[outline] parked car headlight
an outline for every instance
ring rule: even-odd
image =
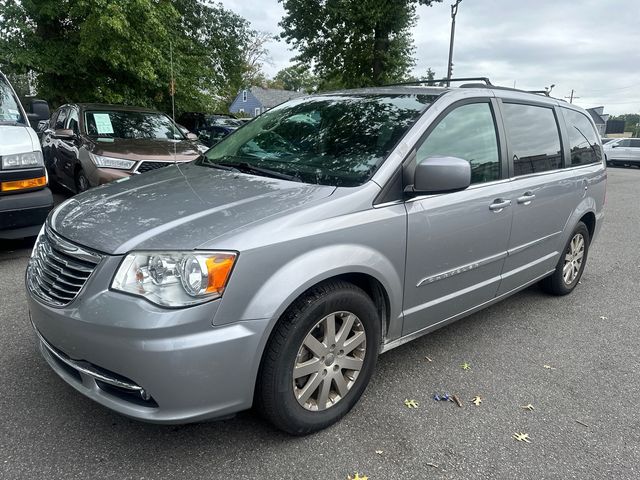
[[[44,165],[42,153],[38,151],[7,155],[2,156],[1,166],[3,170],[26,168],[30,168]]]
[[[89,153],[91,159],[97,167],[105,168],[109,168],[129,170],[135,165],[135,161],[97,155]]]
[[[155,304],[168,307],[182,307],[192,305],[219,298],[222,294],[225,288],[237,256],[235,252],[201,252],[136,252],[128,254],[120,265],[111,285],[112,289],[143,297]]]

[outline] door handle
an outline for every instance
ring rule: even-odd
[[[536,196],[531,192],[525,192],[523,196],[517,198],[517,203],[520,204],[529,205]]]
[[[511,200],[497,199],[489,206],[489,210],[496,212],[496,213],[501,211],[505,208],[511,205]]]

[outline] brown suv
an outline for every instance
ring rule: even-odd
[[[167,114],[143,108],[100,104],[67,104],[56,110],[42,136],[42,148],[46,167],[52,180],[56,183],[76,192],[134,174],[142,173],[169,165],[176,162],[188,162],[198,157],[202,148],[194,134],[185,135]]]

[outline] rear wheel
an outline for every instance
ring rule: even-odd
[[[330,281],[313,288],[293,304],[283,316],[275,328],[265,352],[258,380],[257,402],[262,414],[278,428],[295,435],[303,435],[326,428],[337,421],[353,407],[364,391],[374,370],[380,341],[380,319],[374,304],[364,291],[349,283],[341,281]]]
[[[590,239],[589,230],[583,222],[579,222],[574,230],[553,274],[541,281],[542,288],[549,293],[556,295],[565,295],[572,292],[578,283],[585,268],[589,247]]]

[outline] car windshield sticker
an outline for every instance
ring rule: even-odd
[[[95,113],[93,114],[95,121],[96,127],[98,134],[112,134],[114,133],[109,114],[107,113]]]

